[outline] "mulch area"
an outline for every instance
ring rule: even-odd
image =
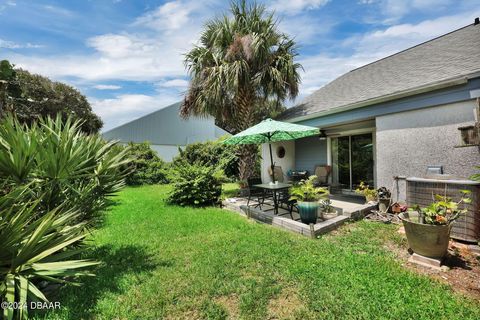
[[[407,262],[411,254],[403,247],[390,244],[388,249],[393,249],[398,257],[402,260],[405,267],[418,273],[429,276],[437,280],[450,286],[455,291],[477,300],[480,301],[480,251],[473,249],[471,245],[451,240],[449,246],[449,252],[443,263],[442,271]],[[404,234],[403,227],[399,226],[399,233]]]

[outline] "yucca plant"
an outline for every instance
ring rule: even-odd
[[[8,319],[18,319],[27,318],[28,310],[26,301],[48,301],[44,294],[40,291],[36,284],[41,280],[63,283],[67,281],[65,277],[73,277],[91,274],[86,271],[78,270],[87,267],[92,266],[99,263],[88,260],[66,260],[77,255],[84,249],[80,246],[71,247],[75,244],[79,244],[86,235],[84,226],[86,222],[76,222],[80,213],[74,210],[58,207],[46,212],[39,217],[37,213],[44,196],[31,201],[31,184],[11,191],[6,196],[0,197],[0,241],[2,248],[0,252],[0,298],[3,309],[3,318]],[[19,308],[8,308],[16,304]]]
[[[100,135],[86,135],[81,130],[81,122],[68,119],[64,122],[59,115],[56,119],[47,118],[30,127],[21,124],[13,117],[7,117],[0,125],[0,176],[11,186],[18,186],[32,183],[31,191],[44,196],[40,206],[41,210],[46,211],[66,203],[69,207],[79,209],[82,220],[86,220],[93,224],[107,204],[107,198],[115,193],[124,186],[126,173],[122,166],[128,162],[125,149],[114,149],[115,142],[105,142]]]
[[[61,117],[44,119],[28,127],[19,123],[13,116],[8,116],[0,122],[0,209],[0,300],[7,303],[7,308],[3,308],[3,317],[10,319],[26,318],[28,309],[8,308],[8,302],[23,307],[27,301],[48,300],[37,285],[39,281],[56,282],[62,283],[81,275],[90,275],[85,271],[78,271],[97,263],[89,260],[68,260],[80,254],[83,250],[82,243],[87,233],[88,227],[93,226],[108,203],[108,198],[123,186],[126,173],[122,168],[128,160],[125,156],[125,151],[114,148],[115,142],[105,142],[100,135],[86,135],[80,131],[81,122],[62,121]]]

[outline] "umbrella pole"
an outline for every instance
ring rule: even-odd
[[[269,144],[269,148],[271,164],[272,176],[273,183],[275,183],[275,180],[274,165],[272,151],[272,147],[270,142]]]

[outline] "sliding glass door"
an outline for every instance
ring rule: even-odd
[[[362,181],[371,186],[374,185],[373,141],[371,133],[357,135],[343,136],[332,138],[331,144],[333,171],[333,183],[337,188],[349,190],[354,190]]]

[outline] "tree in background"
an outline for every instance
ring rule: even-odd
[[[60,112],[64,121],[70,116],[73,120],[80,120],[83,122],[81,128],[83,132],[90,133],[97,133],[103,125],[102,120],[94,113],[86,97],[73,87],[60,82],[52,81],[46,77],[29,73],[28,71],[14,68],[8,61],[4,60],[0,62],[0,105],[3,114],[5,111],[14,113],[19,121],[30,125],[41,117],[49,116],[54,117]]]
[[[264,109],[274,101],[273,106],[280,106],[288,98],[293,99],[297,96],[300,79],[298,71],[301,65],[293,61],[297,54],[294,41],[278,30],[278,24],[273,15],[266,12],[264,6],[255,4],[247,5],[246,1],[231,4],[232,17],[226,15],[208,22],[200,38],[200,44],[187,53],[185,62],[191,78],[190,86],[181,108],[181,116],[186,117],[191,115],[200,116],[210,115],[215,117],[216,121],[231,133],[235,134],[259,122],[267,116]],[[244,180],[252,175],[258,154],[256,146],[244,145],[239,147],[239,178]]]

